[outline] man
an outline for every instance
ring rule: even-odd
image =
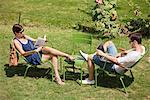
[[[145,47],[141,45],[142,40],[142,36],[139,34],[131,34],[129,37],[130,39],[129,43],[130,42],[132,49],[124,51],[118,54],[117,51],[117,50],[113,42],[112,41],[108,41],[103,44],[101,49],[97,49],[95,53],[90,55],[83,53],[80,49],[80,53],[85,60],[86,60],[88,64],[89,76],[89,77],[81,82],[84,84],[93,84],[95,83],[94,78],[94,63],[102,67],[104,66],[104,63],[103,58],[107,59],[110,63],[106,64],[105,68],[109,71],[119,73],[125,73],[127,68],[129,68],[133,65],[144,55],[145,51]]]

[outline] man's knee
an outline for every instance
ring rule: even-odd
[[[105,43],[109,45],[110,44],[115,44],[110,40]]]
[[[91,54],[89,55],[88,56],[88,60],[93,60],[93,56],[95,55]]]

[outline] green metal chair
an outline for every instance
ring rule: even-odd
[[[43,61],[42,60],[40,61],[42,61],[41,64],[39,65],[34,65],[26,61],[28,60],[23,56],[21,55],[17,49],[15,49],[15,47],[13,43],[13,39],[11,44],[10,42],[10,47],[14,47],[15,50],[19,60],[24,60],[25,62],[26,67],[27,66],[25,70],[24,77],[25,79],[27,74],[27,73],[29,69],[29,68],[33,67],[31,68],[37,68],[35,67],[43,65],[47,63],[49,64],[47,65],[52,67],[51,69],[53,70],[51,70],[52,80],[53,82],[54,71],[53,67],[52,63],[48,60]],[[48,69],[48,71],[44,74],[47,74],[48,73],[50,69]],[[38,52],[38,54],[40,58],[41,59],[41,57],[39,54]]]
[[[124,89],[124,91],[128,96],[128,93],[126,89],[126,87],[124,83],[123,78],[126,76],[125,73],[121,74],[112,72],[110,72],[106,70],[105,69],[107,63],[111,63],[110,62],[104,61],[104,66],[102,68],[99,66],[95,64],[95,87],[97,87],[97,83],[98,77],[97,79],[98,75],[98,71],[102,71],[102,72],[107,74],[108,76],[113,77],[118,77],[119,78],[122,85]],[[139,59],[135,64],[131,66],[131,68],[126,68],[126,72],[129,71],[130,71],[131,76],[129,76],[133,79],[131,80],[134,80],[134,77],[131,70],[132,68],[132,67],[136,66],[146,54],[149,50],[149,49],[145,52],[144,56],[141,56],[143,57]]]
[[[51,70],[52,68],[51,72],[52,78],[51,76],[53,82],[54,71],[52,63],[48,60],[43,60],[45,61],[40,60],[42,61],[40,65],[34,65],[28,62],[27,61],[25,57],[20,55],[21,54],[17,51],[15,52],[19,55],[21,56],[18,56],[26,62],[25,65],[27,66],[24,74],[24,78],[26,78],[29,68],[36,68],[37,66],[41,66],[46,64],[47,63],[49,64],[46,66],[51,66],[52,67]],[[49,68],[45,74],[47,74],[48,73],[50,69]],[[39,53],[37,54],[40,56]],[[40,59],[41,59],[42,58],[40,58]]]
[[[80,52],[78,51],[84,49],[83,52],[85,49],[83,48],[89,46],[87,47],[89,47],[89,52],[91,52],[92,44],[92,35],[79,32],[77,33],[72,33],[72,39],[71,37],[72,41],[72,47],[73,45],[72,52],[73,57],[74,55],[75,60],[73,61],[64,61],[66,62],[64,68],[65,66],[64,71],[64,76],[63,74],[64,78],[65,81],[65,75],[66,77],[65,73],[67,69],[68,68],[72,68],[74,73],[75,73],[75,69],[79,69],[80,71],[80,78],[82,81],[83,70],[83,66],[84,62],[85,62],[81,56],[78,56],[80,55],[76,53]],[[88,51],[87,49],[86,51]],[[84,47],[83,46],[84,44]],[[82,82],[81,83],[82,85]]]

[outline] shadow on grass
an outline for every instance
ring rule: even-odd
[[[123,87],[118,77],[111,77],[104,73],[103,76],[101,72],[98,76],[98,86],[109,88],[123,88]],[[45,78],[52,80],[51,79],[51,73],[50,75],[51,69],[49,68],[44,68],[33,67],[29,68],[27,75],[27,77]],[[17,66],[13,67],[9,67],[8,64],[3,65],[5,66],[4,70],[6,74],[7,77],[12,77],[16,75],[20,76],[24,76],[25,71],[27,66],[24,64],[20,64]],[[67,80],[71,80],[75,81],[79,79],[80,79],[80,71],[72,72],[74,71],[66,71],[66,72],[65,76],[66,75],[65,79]],[[132,84],[132,83],[134,80],[134,79],[126,75],[125,75],[123,79],[124,82],[126,87],[127,87]],[[88,74],[83,74],[83,78],[81,79],[84,79],[88,77]]]
[[[68,80],[72,80],[77,81],[75,80],[80,80],[80,72],[67,71],[65,72],[66,74],[64,75],[66,75],[65,79]],[[84,77],[88,77],[84,75],[82,76],[84,80],[86,78]]]
[[[123,88],[123,87],[119,78],[120,77],[114,77],[116,76],[112,77],[110,76],[105,73],[102,75],[101,73],[98,77],[98,86],[100,86],[108,88]],[[126,87],[127,87],[133,83],[134,80],[135,79],[130,76],[125,75],[123,79],[125,86]]]
[[[47,79],[51,79],[51,74],[50,76],[51,69],[49,68],[44,68],[33,67],[29,68],[29,69],[27,73],[27,77],[32,77],[41,78],[45,78],[46,76]],[[12,77],[16,75],[20,76],[24,76],[25,71],[27,67],[25,64],[19,64],[16,66],[9,67],[9,65],[7,64],[3,65],[5,66],[4,70],[6,74],[7,77]]]
[[[97,85],[101,87],[112,88],[123,88],[123,87],[121,83],[120,78],[115,76],[109,76],[108,74],[104,73],[99,73],[98,78],[98,84]],[[75,81],[80,80],[80,71],[74,71],[76,72],[70,71],[66,71],[65,78],[67,80],[74,80]],[[124,75],[123,81],[125,85],[125,87],[126,87],[130,86],[134,81],[134,77],[133,79],[130,75],[128,76],[129,75]],[[88,73],[87,72],[83,74],[82,78],[83,80],[88,77]],[[77,83],[79,84],[78,81]]]
[[[73,29],[87,33],[92,33],[93,35],[97,35],[99,31],[98,32],[95,28],[87,26],[86,26],[79,24],[78,24],[74,27],[73,28]]]

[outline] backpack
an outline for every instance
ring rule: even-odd
[[[17,66],[18,64],[19,57],[17,51],[16,53],[16,49],[13,43],[10,44],[9,58],[9,66]]]

